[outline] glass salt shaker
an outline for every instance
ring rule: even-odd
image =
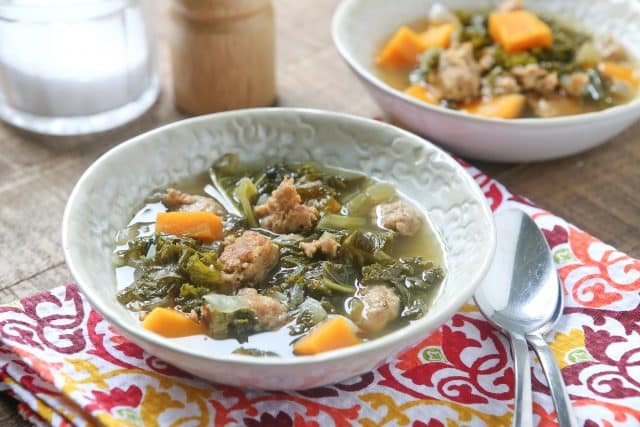
[[[122,125],[140,116],[153,105],[158,96],[159,84],[157,73],[155,39],[150,17],[150,5],[144,0],[8,0],[0,4],[0,118],[17,127],[37,133],[60,136],[85,134],[103,131]]]

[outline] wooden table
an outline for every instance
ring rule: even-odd
[[[164,18],[160,15],[160,68],[164,89],[158,102],[143,118],[121,129],[77,142],[69,141],[51,141],[15,130],[7,126],[0,126],[0,258],[0,304],[73,281],[65,265],[60,244],[60,225],[66,199],[82,172],[105,151],[122,141],[157,126],[183,118],[174,108],[170,91],[171,81],[167,49],[163,40]],[[603,240],[636,257],[640,256],[640,124],[637,124],[606,145],[586,153],[560,160],[534,164],[506,164],[474,163],[514,191],[530,198],[537,203]],[[275,0],[277,27],[279,105],[320,108],[356,114],[369,117],[380,116],[381,112],[340,58],[330,39],[330,19],[338,0],[314,0],[313,4],[294,0]],[[0,426],[22,425],[12,400],[3,396],[0,400]],[[581,137],[577,128],[576,137]]]

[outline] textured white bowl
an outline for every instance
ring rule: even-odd
[[[452,9],[488,9],[500,2],[485,0],[343,0],[334,14],[332,29],[333,39],[339,52],[370,92],[383,111],[403,126],[429,138],[451,151],[467,157],[490,161],[515,162],[546,160],[581,152],[603,143],[624,130],[640,118],[640,97],[627,104],[593,113],[546,119],[487,119],[437,106],[428,105],[393,88],[382,81],[376,73],[374,59],[381,44],[391,36],[399,26],[426,16],[432,4],[442,2]],[[524,5],[535,11],[542,11],[579,22],[585,27],[600,34],[612,33],[616,39],[623,43],[636,58],[640,58],[640,0],[527,0]]]
[[[129,140],[104,154],[82,176],[70,196],[63,219],[62,238],[66,261],[81,290],[100,313],[130,339],[151,353],[178,367],[209,380],[238,386],[271,389],[302,389],[337,382],[372,369],[385,359],[424,338],[457,311],[471,296],[485,273],[494,252],[495,236],[493,217],[479,188],[468,174],[449,156],[431,144],[412,134],[383,123],[337,113],[292,109],[256,109],[230,112],[195,118],[171,124]],[[229,152],[238,154],[243,161],[264,163],[281,160],[300,161],[312,160],[323,164],[356,170],[391,182],[428,214],[443,242],[447,272],[443,288],[432,309],[421,319],[391,334],[364,344],[318,355],[293,358],[256,358],[240,355],[215,355],[201,337],[175,340],[163,338],[142,328],[132,314],[117,302],[115,276],[111,258],[116,232],[125,226],[144,198],[155,190],[207,170],[215,158]]]

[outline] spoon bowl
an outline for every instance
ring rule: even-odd
[[[507,210],[496,214],[497,232],[497,251],[494,261],[481,285],[474,295],[475,301],[489,321],[502,330],[524,336],[537,332],[546,333],[552,326],[549,321],[562,312],[563,297],[550,251],[544,237],[534,222],[524,212],[517,210]]]
[[[474,296],[476,303],[488,321],[510,337],[516,376],[515,394],[516,408],[513,426],[532,426],[530,370],[527,342],[534,348],[543,367],[561,426],[577,426],[560,370],[543,336],[552,329],[562,314],[564,305],[563,291],[558,279],[551,252],[543,235],[533,220],[521,210],[507,210],[496,214],[497,245],[495,257],[487,274]]]

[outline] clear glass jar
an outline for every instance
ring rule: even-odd
[[[119,126],[136,118],[145,112],[157,99],[159,87],[156,63],[156,49],[149,7],[144,0],[11,0],[0,3],[0,118],[13,125],[34,132],[52,135],[76,135],[104,131]]]

